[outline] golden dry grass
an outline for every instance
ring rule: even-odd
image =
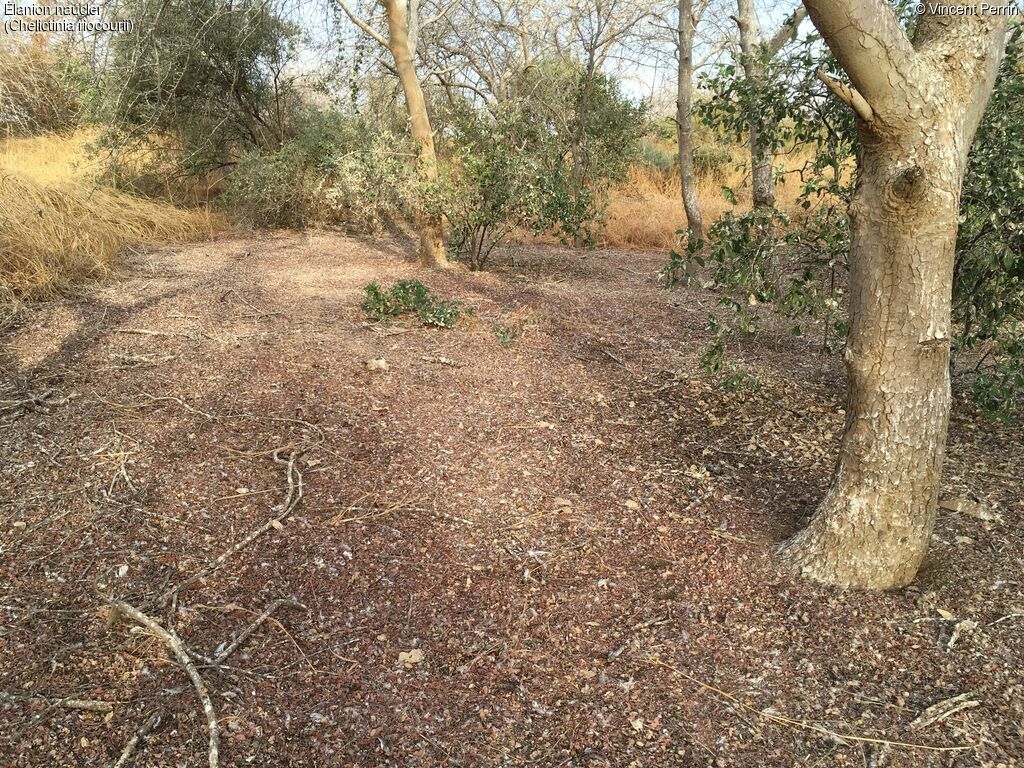
[[[676,232],[685,226],[678,173],[665,174],[646,166],[633,165],[626,182],[611,190],[601,240],[607,247],[666,249],[674,247],[677,242]],[[742,171],[730,166],[722,178],[704,177],[698,179],[698,195],[706,228],[734,206],[722,194],[722,186],[730,187],[737,196],[736,211],[749,211],[752,202],[749,182]],[[783,182],[776,185],[777,206],[784,211],[791,211],[802,187],[797,173],[787,173]],[[803,166],[806,158],[798,155],[779,158],[776,162],[784,164],[787,171],[795,171]],[[737,149],[738,157],[743,150]]]
[[[135,197],[98,184],[82,147],[88,138],[80,134],[73,137],[46,136],[0,142],[0,293],[23,298],[41,298],[69,290],[80,283],[102,278],[112,271],[125,248],[205,238],[221,227],[218,219],[203,211],[192,212]]]

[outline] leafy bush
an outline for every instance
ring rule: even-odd
[[[712,145],[699,145],[694,148],[694,166],[695,172],[699,177],[708,178],[718,181],[723,181],[728,174],[729,169],[734,163],[733,155],[730,149],[723,146],[711,144]]]
[[[1012,34],[996,85],[973,143],[961,197],[961,222],[958,232],[953,294],[953,318],[961,326],[954,348],[958,365],[971,356],[977,359],[967,372],[977,374],[970,388],[978,405],[989,415],[1007,418],[1024,405],[1024,72],[1019,67],[1024,31],[1018,26]]]
[[[668,150],[649,140],[645,139],[639,146],[639,162],[664,174],[670,174],[676,171],[677,164],[677,155],[673,152]]]
[[[1011,331],[1005,334],[998,344],[994,345],[990,350],[993,354],[987,366],[979,365],[977,375],[972,383],[971,393],[975,402],[989,417],[1012,423],[1015,414],[1024,408],[1024,328],[1016,323]],[[982,363],[987,361],[983,358]]]
[[[42,38],[27,40],[4,36],[0,41],[0,122],[7,133],[24,135],[48,132],[68,132],[76,127],[85,109],[89,94],[85,63],[68,46],[45,43]]]
[[[623,178],[640,145],[645,110],[624,96],[617,81],[599,73],[588,78],[579,66],[565,61],[544,61],[528,68],[517,84],[514,97],[485,109],[466,101],[450,105],[445,119],[449,129],[444,141],[445,179],[438,189],[422,190],[451,223],[453,246],[474,270],[483,268],[494,248],[515,228],[556,232],[564,242],[591,243],[591,227],[600,220],[610,182]]]
[[[274,151],[253,150],[241,156],[227,180],[227,188],[218,200],[218,205],[235,217],[257,226],[302,226],[312,224],[334,224],[353,231],[376,231],[387,219],[401,214],[407,207],[415,182],[405,154],[395,151],[403,142],[387,133],[372,134],[357,120],[333,112],[304,112],[298,123],[297,136]]]
[[[539,228],[555,230],[564,242],[581,245],[593,242],[592,227],[601,221],[610,184],[625,178],[630,164],[636,160],[646,121],[646,105],[633,103],[623,92],[619,80],[599,72],[588,75],[580,65],[562,60],[549,60],[535,63],[525,70],[516,86],[516,103],[524,125],[532,130],[525,148],[535,159],[539,173],[534,182],[539,186],[543,205]]]
[[[398,280],[391,288],[384,290],[376,283],[370,283],[364,288],[365,296],[362,305],[363,310],[372,320],[383,321],[408,313],[415,314],[424,325],[445,328],[454,328],[463,313],[463,303],[456,301],[439,299],[420,280]]]
[[[456,251],[466,259],[472,271],[482,269],[496,246],[517,226],[539,231],[544,220],[546,190],[540,179],[542,165],[537,152],[537,138],[522,112],[513,104],[485,112],[463,103],[453,111],[452,147],[441,206],[451,226],[451,237]]]
[[[273,151],[294,136],[294,120],[300,101],[296,84],[298,28],[258,0],[242,0],[226,4],[213,0],[126,0],[118,9],[118,17],[134,20],[135,33],[113,36],[110,47],[110,64],[106,71],[98,117],[108,127],[100,143],[119,159],[129,158],[136,163],[142,154],[154,165],[194,179],[229,168],[240,155],[254,150]],[[113,171],[130,174],[133,168],[115,165]]]

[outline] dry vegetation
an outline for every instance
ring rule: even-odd
[[[38,298],[69,290],[76,284],[102,278],[114,270],[119,254],[129,247],[158,245],[206,237],[225,225],[207,210],[188,211],[121,192],[98,183],[99,164],[83,150],[90,136],[81,131],[72,137],[48,136],[6,139],[0,147],[0,296]],[[627,181],[612,190],[600,241],[606,247],[667,249],[674,247],[683,219],[678,177],[641,164],[632,167]],[[735,189],[741,210],[750,206],[749,182],[743,170],[731,166],[722,174],[702,177],[699,192],[706,220],[711,223],[732,207],[720,190],[724,185]],[[799,192],[799,176],[789,172],[777,190],[781,208],[789,208]],[[785,160],[787,172],[800,169],[804,158],[792,157]]]
[[[219,225],[207,212],[192,212],[138,198],[97,184],[95,169],[84,158],[85,134],[72,137],[46,136],[22,139],[9,139],[0,144],[0,295],[30,298],[44,297],[71,288],[75,284],[103,277],[112,270],[120,253],[126,248],[196,239],[210,235]]]
[[[628,180],[611,191],[601,242],[608,247],[622,248],[667,249],[674,247],[678,238],[676,232],[685,226],[678,173],[667,174],[643,165],[633,165]],[[736,209],[741,211],[750,210],[751,192],[748,173],[733,164],[721,175],[705,175],[699,179],[698,192],[706,225],[712,223],[734,207],[723,194],[722,187],[729,187],[735,192],[738,202]],[[775,186],[779,209],[789,212],[801,190],[799,172],[808,158],[804,155],[792,154],[779,157],[777,162],[785,167],[785,180]],[[743,148],[737,148],[736,157],[742,156]]]

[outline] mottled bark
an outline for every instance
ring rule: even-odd
[[[690,238],[695,242],[703,242],[704,230],[697,190],[697,184],[694,166],[694,129],[692,115],[693,81],[693,45],[695,30],[692,0],[679,0],[678,13],[678,71],[676,113],[678,148],[678,163],[680,174],[681,192]]]
[[[850,329],[845,357],[849,380],[846,424],[832,485],[808,527],[783,546],[783,557],[809,577],[847,587],[886,588],[905,585],[914,578],[925,554],[934,523],[950,406],[949,376],[951,291],[960,192],[968,151],[1002,56],[1005,20],[991,15],[955,18],[922,17],[913,47],[886,4],[862,0],[852,4],[831,0],[806,0],[811,17],[854,84],[844,98],[857,109],[861,153],[855,194],[851,204]]]

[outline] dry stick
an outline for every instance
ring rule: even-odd
[[[264,623],[268,620],[276,609],[285,605],[309,611],[308,607],[293,597],[274,600],[255,621],[245,629],[224,649],[212,657],[205,656],[190,647],[178,636],[178,640],[183,650],[190,656],[200,662],[212,666],[220,666]],[[161,719],[161,711],[152,714],[143,724],[126,744],[118,760],[111,768],[124,768],[138,746],[159,723]],[[119,604],[115,610],[122,610]]]
[[[121,329],[115,329],[115,333],[135,335],[140,335],[164,337],[181,337],[194,339],[194,335],[189,333],[177,332],[161,331],[139,328],[123,328]]]
[[[144,627],[164,642],[173,653],[189,677],[202,704],[207,721],[209,736],[209,749],[208,754],[210,768],[218,768],[219,758],[219,728],[214,708],[206,685],[185,649],[181,640],[176,634],[166,629],[152,618],[127,603],[109,598],[105,598],[113,609]]]
[[[764,719],[780,724],[812,731],[836,740],[849,741],[939,752],[952,752],[973,749],[971,745],[940,747],[916,743],[903,742],[835,732],[824,727],[759,710],[743,702],[734,695],[691,676],[676,667],[655,658],[648,657],[647,660],[650,664],[663,667],[679,675],[704,689],[714,692],[723,698]]]
[[[153,729],[159,724],[161,717],[160,713],[155,713],[147,719],[126,744],[118,760],[113,764],[112,768],[123,768],[127,763],[131,757],[139,743],[146,738]]]
[[[973,692],[968,692],[940,701],[921,712],[909,725],[913,728],[926,728],[947,718],[963,710],[980,706],[981,702],[971,698]]]
[[[46,401],[53,393],[53,389],[47,389],[41,394],[19,401],[9,401],[0,408],[0,412],[5,412],[24,408],[27,409],[44,405]]]
[[[164,605],[180,591],[217,569],[225,562],[270,529],[281,526],[281,521],[291,514],[302,498],[304,491],[301,473],[297,470],[295,464],[300,453],[296,451],[291,452],[287,461],[281,459],[280,454],[281,449],[276,449],[272,457],[276,464],[287,465],[288,492],[285,500],[277,510],[277,514],[260,527],[254,530],[212,562],[181,583],[163,593],[159,599],[160,604]]]
[[[294,598],[280,598],[272,602],[260,615],[256,620],[245,629],[227,646],[212,658],[214,664],[221,664],[229,657],[264,623],[268,620],[276,609],[282,606],[287,606],[309,611],[308,607]]]
[[[0,700],[15,702],[20,700],[39,701],[47,704],[49,708],[62,708],[82,710],[103,713],[113,712],[114,703],[102,700],[67,698],[61,698],[55,699],[42,696],[31,695],[27,696],[19,696],[0,691]]]

